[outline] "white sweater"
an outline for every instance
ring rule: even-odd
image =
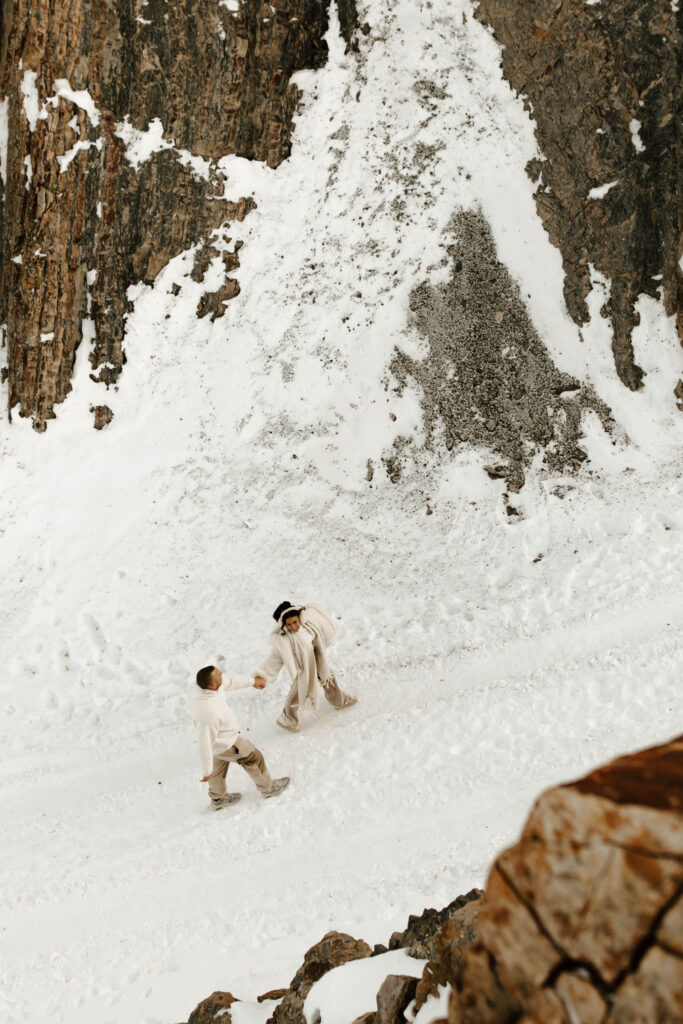
[[[214,754],[219,754],[233,746],[239,734],[239,727],[236,717],[226,702],[224,691],[245,688],[253,685],[254,677],[222,674],[223,683],[220,689],[216,690],[203,689],[195,684],[192,688],[192,716],[195,722],[201,768],[203,778],[212,772]]]

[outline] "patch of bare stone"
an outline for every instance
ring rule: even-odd
[[[523,296],[504,263],[500,262],[490,226],[479,210],[456,213],[450,225],[455,241],[448,249],[451,267],[450,279],[436,285],[419,284],[410,295],[411,324],[428,345],[426,357],[415,359],[396,348],[390,368],[399,394],[412,380],[419,386],[428,448],[459,449],[463,444],[488,448],[503,460],[500,465],[484,467],[490,475],[506,478],[509,490],[516,494],[525,484],[525,470],[539,450],[544,452],[544,464],[552,471],[575,471],[589,458],[582,443],[584,413],[593,411],[609,434],[614,426],[610,411],[587,383],[558,370],[531,319]],[[413,449],[410,437],[400,437],[384,461],[391,481],[397,482]]]

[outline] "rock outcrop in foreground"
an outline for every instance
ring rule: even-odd
[[[412,956],[427,960],[421,980],[390,974],[379,988],[376,1005],[351,1024],[404,1024],[408,1004],[418,1010],[448,984],[451,988],[448,1017],[433,1024],[679,1024],[683,1019],[683,736],[664,745],[623,757],[575,782],[552,789],[539,798],[517,844],[499,856],[491,869],[486,895],[474,889],[439,912],[431,910],[411,919],[405,931],[391,936],[389,948],[407,948]],[[305,1024],[302,1005],[313,984],[329,971],[356,958],[382,955],[388,947],[374,947],[342,933],[331,932],[305,954],[304,962],[287,990],[267,993],[261,999],[279,1000],[268,1024]],[[230,1024],[233,995],[217,991],[194,1010],[188,1024]]]
[[[464,957],[454,977],[448,1024],[506,1024],[513,1021],[542,1024],[675,1024],[683,1019],[683,741],[683,736],[671,743],[619,759],[576,782],[550,790],[538,800],[517,844],[499,856],[490,874],[485,902],[478,920],[478,942]]]
[[[630,335],[640,319],[634,307],[640,294],[656,297],[661,290],[668,315],[678,314],[679,332],[683,341],[683,276],[680,269],[682,216],[680,198],[680,37],[678,4],[657,0],[538,0],[511,3],[507,0],[479,0],[476,17],[493,28],[496,39],[503,44],[503,72],[530,107],[543,160],[533,160],[528,169],[537,186],[536,205],[551,240],[562,252],[565,274],[565,298],[568,311],[578,325],[588,322],[586,299],[591,287],[590,264],[611,281],[611,296],[605,312],[612,324],[614,361],[621,380],[634,391],[642,386],[643,372],[636,362]],[[670,382],[683,408],[683,382]]]

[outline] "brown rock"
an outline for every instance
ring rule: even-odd
[[[235,154],[276,167],[290,154],[293,118],[301,93],[290,77],[300,69],[321,67],[326,61],[329,0],[274,0],[261,8],[260,0],[247,0],[234,15],[225,5],[175,0],[170,11],[165,4],[149,4],[138,20],[118,1],[55,3],[50,0],[18,0],[5,8],[0,44],[0,95],[7,97],[10,138],[6,187],[0,186],[0,323],[6,324],[10,414],[15,407],[41,431],[71,389],[71,378],[84,318],[90,314],[96,330],[89,356],[95,379],[106,387],[115,384],[125,364],[124,337],[128,285],[138,282],[151,283],[172,257],[205,239],[225,222],[241,222],[255,205],[252,197],[223,200],[225,180],[214,164],[222,155]],[[136,166],[128,160],[120,126],[128,119],[131,127],[142,132],[158,117],[168,147]],[[240,289],[228,276],[223,286],[200,302],[200,315],[222,316],[226,304]],[[87,89],[95,106],[88,111],[54,94],[54,83],[65,79],[76,93]],[[339,11],[343,34],[351,47],[356,16],[355,0],[341,0]],[[24,109],[22,82],[34,87],[40,114],[30,123]],[[182,150],[208,161],[208,181],[183,162]],[[239,239],[224,257],[226,273],[238,266]]]
[[[377,1009],[376,1024],[405,1024],[404,1011],[414,998],[417,985],[417,978],[401,975],[389,975],[382,984],[377,994]]]
[[[604,1024],[679,1024],[683,1019],[683,959],[673,955],[655,945],[648,951],[637,969],[627,977],[615,995],[611,1010]]]
[[[267,1001],[281,1000],[289,990],[284,988],[271,990],[257,997],[257,1002],[261,1003]]]
[[[602,1024],[607,1007],[604,999],[588,978],[576,973],[566,973],[560,974],[554,986],[558,996],[564,1005],[568,1013],[583,1024]]]
[[[560,961],[560,953],[539,928],[533,912],[510,885],[507,876],[500,871],[500,857],[492,869],[487,886],[487,896],[479,916],[480,935],[497,963],[512,973],[523,970],[524,977],[531,985],[540,987]],[[514,947],[510,943],[510,936],[513,932],[516,936]],[[485,939],[482,927],[486,928]]]
[[[590,5],[577,0],[522,0],[480,0],[475,16],[494,29],[495,37],[503,44],[502,63],[505,76],[533,110],[537,141],[546,159],[531,161],[528,172],[538,184],[535,203],[552,242],[561,250],[565,275],[565,301],[570,315],[579,326],[588,320],[586,298],[591,288],[589,262],[612,282],[607,313],[612,323],[614,360],[620,379],[632,390],[642,386],[643,370],[636,364],[630,335],[640,319],[634,308],[640,294],[655,296],[661,288],[668,315],[680,312],[683,277],[677,263],[681,228],[679,172],[680,146],[675,127],[680,85],[678,58],[680,39],[676,8],[659,0],[618,0]],[[601,199],[588,196],[592,187],[618,181]],[[683,339],[683,316],[678,323]]]
[[[480,943],[476,943],[462,960],[453,985],[449,1002],[449,1024],[498,1024],[517,1019],[521,1013],[521,1001],[512,984],[506,984],[505,969],[499,970],[492,955]]]
[[[427,999],[438,994],[438,989],[454,981],[457,967],[465,950],[476,940],[476,924],[481,904],[481,898],[484,894],[480,891],[480,898],[469,902],[459,909],[444,923],[427,944],[430,960],[426,965],[416,991],[416,1010],[419,1010]]]
[[[376,1011],[372,1011],[365,1013],[358,1017],[353,1021],[353,1024],[377,1024],[377,1016]]]
[[[97,405],[99,406],[91,407],[90,411],[94,413],[94,428],[98,430],[102,429],[112,421],[114,414],[112,410],[107,405]]]
[[[306,997],[312,986],[330,970],[345,963],[370,956],[372,952],[370,946],[362,940],[358,940],[347,934],[331,931],[325,935],[321,941],[309,949],[305,955],[304,962],[293,978],[289,988],[267,1024],[305,1024],[303,1013],[303,1005]]]
[[[661,746],[621,758],[575,782],[546,792],[537,802],[517,844],[499,856],[492,870],[477,925],[478,939],[456,966],[449,1012],[450,1024],[502,1024],[511,1020],[557,1024],[674,1024],[683,1019],[682,895],[683,891],[683,736]]]
[[[228,1008],[234,1003],[240,1001],[228,992],[216,991],[197,1006],[190,1015],[187,1024],[215,1024],[216,1020],[223,1024],[231,1024],[231,1016]]]
[[[483,893],[478,889],[472,889],[467,894],[459,896],[439,912],[432,908],[426,908],[421,915],[410,915],[406,929],[402,932],[393,933],[389,942],[389,950],[408,948],[411,956],[421,959],[429,959],[432,955],[432,942],[442,925],[470,903],[479,901]]]
[[[665,916],[657,934],[657,941],[659,945],[668,948],[670,952],[683,957],[683,899],[679,898]]]
[[[637,805],[643,808],[670,809],[683,815],[683,738],[620,758],[565,787],[581,793],[599,795],[617,804]],[[621,828],[628,827],[630,821],[621,819]],[[650,823],[661,820],[668,822],[668,818],[663,819],[653,818]],[[661,837],[659,842],[667,843],[669,838]],[[668,828],[664,835],[668,837]]]
[[[660,909],[674,896],[683,877],[683,868],[675,856],[683,854],[683,743],[677,742],[620,759],[571,785],[552,790],[539,799],[518,845],[500,856],[497,865],[521,900],[537,918],[554,945],[575,960],[590,962],[606,983],[612,984],[625,966],[634,946],[646,936]]]
[[[449,1024],[508,1024],[513,1021],[517,1024],[576,1024],[571,1019],[560,996],[550,989],[537,989],[527,983],[526,979],[498,964],[479,944],[475,944],[462,961],[449,1003]]]

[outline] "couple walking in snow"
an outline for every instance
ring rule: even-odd
[[[319,702],[319,685],[333,709],[340,710],[351,706],[358,701],[340,688],[328,662],[327,650],[337,637],[337,626],[333,619],[317,605],[298,606],[283,601],[272,614],[277,624],[270,637],[270,652],[260,669],[252,676],[223,674],[214,666],[207,666],[197,673],[192,712],[195,723],[204,783],[208,782],[212,809],[218,810],[240,800],[241,794],[226,794],[226,777],[230,763],[237,763],[246,771],[264,798],[280,795],[289,784],[289,777],[272,780],[262,754],[251,742],[240,735],[238,723],[221,690],[233,690],[252,686],[263,690],[285,667],[290,677],[291,686],[277,724],[288,731],[296,732],[300,729],[299,715],[302,709],[317,709]]]

